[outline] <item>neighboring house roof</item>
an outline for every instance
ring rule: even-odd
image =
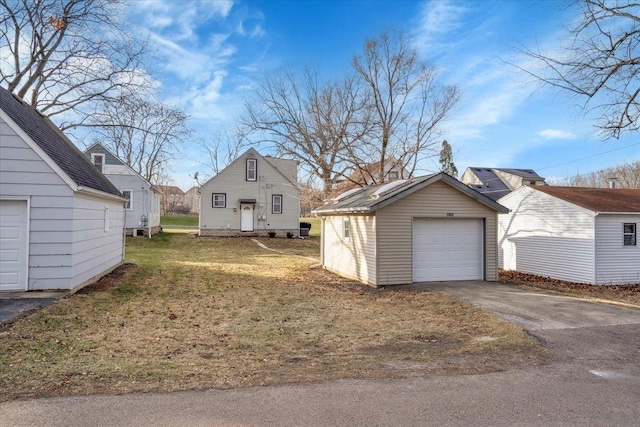
[[[512,192],[509,188],[497,175],[491,168],[474,167],[470,167],[475,176],[483,183],[479,185],[475,184],[470,184],[469,186],[474,189],[485,195],[493,200],[497,200]]]
[[[540,181],[544,181],[544,177],[539,176],[533,169],[503,168],[470,167],[467,170],[473,174],[481,184],[473,183],[468,183],[469,186],[496,201],[510,193],[512,190],[496,172],[497,171],[509,174],[526,179]]]
[[[169,186],[161,185],[157,187],[159,187],[163,194],[170,195],[184,195],[185,193],[183,190],[176,186]]]
[[[381,161],[375,162],[363,165],[346,178],[337,184],[335,192],[341,193],[351,189],[358,188],[372,184],[372,177],[378,178]],[[384,180],[386,182],[402,178],[406,173],[400,162],[394,157],[385,160],[385,165],[384,172],[387,174]],[[395,170],[398,170],[398,177],[391,179],[389,176],[390,172]]]
[[[119,175],[136,176],[145,182],[150,185],[151,190],[155,193],[160,193],[160,188],[152,184],[140,174],[127,164],[114,153],[99,142],[96,142],[91,145],[83,152],[86,158],[91,161],[91,154],[108,154],[105,159],[108,170],[103,169],[103,175]]]
[[[534,170],[530,169],[525,169],[503,168],[493,168],[496,170],[508,173],[525,178],[536,179],[543,180],[544,178],[538,175]]]
[[[546,186],[531,186],[529,187],[576,205],[598,213],[640,213],[640,189],[619,189],[576,187]]]
[[[22,130],[77,186],[95,190],[120,197],[119,191],[48,118],[4,88],[0,88],[0,107],[15,124],[19,126]]]
[[[441,172],[435,174],[404,180],[393,181],[393,182],[350,190],[340,195],[323,206],[311,211],[315,214],[332,214],[354,212],[366,213],[373,212],[415,192],[435,182],[442,181],[446,183],[494,210],[505,214],[509,210],[486,196],[470,188],[456,179],[445,173]]]

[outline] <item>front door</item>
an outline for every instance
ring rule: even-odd
[[[240,209],[241,207],[241,231],[254,231],[254,213],[253,215],[254,209],[253,204],[241,204]]]

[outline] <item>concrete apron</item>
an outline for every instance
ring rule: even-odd
[[[462,281],[460,282],[428,282],[410,285],[415,288],[445,293],[455,298],[472,304],[481,309],[497,315],[530,331],[622,325],[635,324],[640,324],[640,310],[608,304],[591,302],[572,297],[560,296],[548,294],[542,292],[518,289],[514,286],[480,281]]]

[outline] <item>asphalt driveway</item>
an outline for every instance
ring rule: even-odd
[[[413,287],[446,293],[457,299],[468,302],[482,309],[497,315],[530,331],[598,327],[622,325],[640,324],[640,310],[632,309],[614,305],[590,302],[572,297],[554,295],[533,291],[520,289],[514,286],[482,281],[466,281],[464,282],[433,282],[410,285]]]
[[[68,292],[8,292],[6,293],[0,293],[0,325],[6,322],[12,321],[26,314],[51,304],[68,294]]]

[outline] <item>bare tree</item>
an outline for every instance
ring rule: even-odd
[[[459,90],[454,86],[438,86],[435,81],[437,70],[419,60],[417,52],[400,31],[388,30],[375,39],[366,39],[363,54],[354,56],[352,63],[357,75],[367,89],[365,93],[372,126],[359,145],[351,147],[351,161],[354,167],[366,174],[367,164],[376,163],[380,169],[370,176],[374,183],[384,182],[387,174],[395,165],[389,165],[389,159],[401,166],[399,170],[411,177],[419,161],[426,156],[437,155],[436,139],[439,135],[439,127],[459,98]]]
[[[207,139],[202,139],[197,143],[204,149],[208,158],[200,163],[207,169],[204,173],[200,173],[197,179],[198,182],[204,181],[212,176],[216,175],[236,159],[241,153],[240,152],[244,145],[245,139],[244,135],[240,129],[235,129],[231,130],[222,130],[215,133]]]
[[[180,145],[190,136],[191,132],[186,123],[188,116],[180,110],[160,103],[134,97],[124,97],[119,99],[115,103],[106,105],[102,111],[92,117],[91,126],[94,126],[103,143],[127,164],[151,182],[157,182],[162,174],[166,172],[170,160],[177,157]]]
[[[529,74],[550,85],[586,98],[585,106],[589,105],[600,112],[600,118],[596,124],[605,138],[619,138],[623,132],[636,132],[640,127],[640,106],[639,102],[640,88],[640,51],[638,47],[640,36],[640,3],[627,1],[591,0],[575,0],[575,5],[579,11],[579,16],[570,30],[572,43],[564,52],[554,57],[537,50],[524,49],[525,53],[538,60],[545,66],[542,72],[526,70]]]
[[[458,173],[457,167],[453,161],[453,155],[451,146],[445,139],[442,143],[442,148],[440,152],[440,157],[439,161],[441,165],[441,171],[442,171],[450,175],[450,176],[457,177]]]
[[[640,160],[628,162],[609,168],[587,174],[579,175],[574,176],[559,184],[582,187],[588,187],[605,188],[610,186],[610,179],[615,179],[616,188],[640,189]]]
[[[256,97],[246,103],[247,114],[241,121],[250,137],[274,146],[279,154],[297,159],[303,169],[321,180],[325,195],[330,192],[337,177],[343,176],[346,170],[344,163],[347,147],[356,143],[367,129],[366,114],[363,114],[364,107],[361,89],[353,78],[348,77],[340,81],[320,83],[317,70],[306,68],[299,77],[292,69],[286,69],[275,75],[266,77],[256,91]]]
[[[0,44],[4,53],[0,57],[0,83],[9,90],[25,100],[51,118],[55,117],[62,130],[82,125],[102,104],[114,101],[116,97],[130,95],[132,90],[138,90],[149,85],[146,75],[139,70],[140,61],[145,50],[145,41],[135,40],[120,27],[120,0],[0,0]]]

